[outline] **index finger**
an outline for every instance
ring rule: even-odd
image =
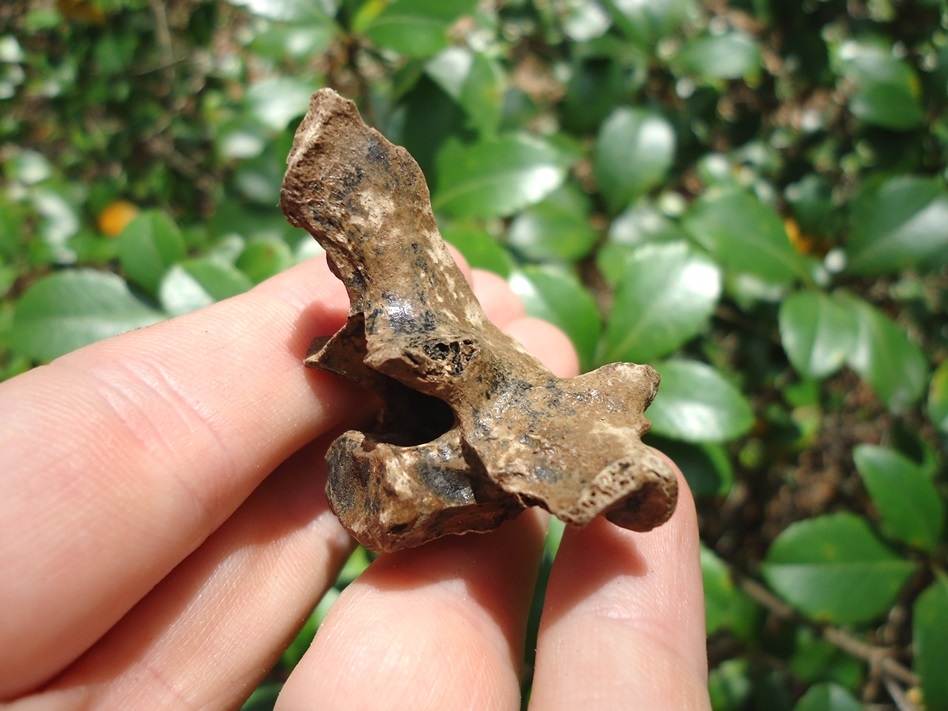
[[[1,698],[33,686],[72,659],[119,619],[161,578],[206,539],[278,464],[312,439],[365,410],[365,395],[340,379],[301,367],[311,337],[333,333],[344,321],[349,307],[345,292],[322,258],[287,271],[247,293],[195,313],[89,346],[0,385],[0,566],[6,573],[0,583],[0,608],[18,613],[0,616]]]

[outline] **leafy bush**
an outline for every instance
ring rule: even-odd
[[[4,173],[0,194],[0,329],[5,377],[93,340],[224,299],[314,253],[312,241],[286,225],[275,207],[287,148],[313,89],[328,84],[357,99],[366,118],[413,153],[426,173],[443,233],[472,263],[506,277],[532,313],[556,323],[573,339],[585,369],[615,360],[650,361],[664,378],[651,412],[654,443],[680,462],[700,503],[713,702],[716,709],[856,709],[862,701],[948,709],[945,443],[948,427],[946,343],[948,23],[940,0],[821,2],[656,0],[509,0],[505,2],[213,0],[61,0],[54,9],[20,0],[0,9],[0,132]],[[265,689],[248,706],[268,703]],[[303,639],[284,658],[292,665]]]

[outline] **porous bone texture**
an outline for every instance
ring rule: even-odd
[[[333,510],[353,536],[373,551],[390,551],[419,545],[444,535],[492,530],[530,505],[539,505],[569,524],[583,526],[600,513],[619,526],[644,532],[666,521],[675,509],[677,482],[668,464],[640,441],[650,425],[643,415],[656,393],[660,377],[648,366],[616,362],[575,378],[559,379],[488,320],[439,236],[423,174],[409,154],[363,123],[354,104],[326,88],[313,94],[309,111],[297,130],[282,188],[281,207],[289,222],[308,231],[325,249],[331,269],[346,286],[351,305],[347,324],[332,336],[315,338],[305,365],[339,374],[376,392],[382,404],[371,432],[347,431],[330,446],[327,494]]]

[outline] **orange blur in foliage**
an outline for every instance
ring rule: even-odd
[[[103,25],[106,18],[106,14],[103,8],[94,2],[87,0],[57,0],[56,5],[58,10],[65,18],[79,23],[93,25]]]
[[[98,228],[105,235],[109,237],[117,237],[125,228],[138,214],[139,210],[135,205],[128,201],[124,200],[116,200],[105,207],[98,217]]]

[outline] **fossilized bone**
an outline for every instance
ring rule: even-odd
[[[347,431],[330,446],[327,494],[333,510],[349,531],[370,550],[389,551],[418,545],[443,535],[492,530],[530,505],[539,505],[570,524],[583,526],[600,513],[619,526],[644,532],[666,521],[675,509],[677,482],[668,464],[640,441],[650,425],[643,415],[656,393],[660,377],[648,366],[616,362],[575,378],[559,379],[489,321],[440,238],[423,174],[409,154],[363,123],[354,104],[325,88],[313,95],[308,113],[297,131],[282,188],[281,207],[289,222],[308,231],[326,250],[330,267],[346,286],[351,304],[347,325],[330,337],[315,339],[305,365],[336,373],[378,392],[382,405],[372,432]]]

